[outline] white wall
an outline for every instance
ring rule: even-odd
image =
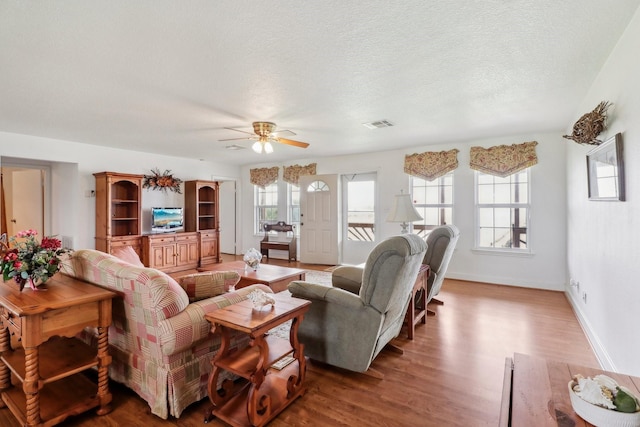
[[[566,291],[594,346],[601,363],[607,369],[640,376],[640,286],[637,281],[640,276],[640,222],[640,187],[640,62],[637,54],[640,49],[640,11],[638,11],[602,69],[585,99],[576,112],[576,119],[596,106],[600,101],[607,100],[614,103],[608,118],[609,129],[599,136],[603,140],[619,132],[623,135],[626,190],[626,202],[589,201],[587,195],[587,180],[585,155],[593,147],[584,146],[568,141],[567,166],[568,206],[568,275],[579,282],[580,292],[587,292],[587,302],[583,302],[576,289],[568,287]],[[571,131],[572,123],[566,131]]]
[[[378,178],[381,217],[379,235],[381,239],[399,233],[400,227],[395,223],[387,223],[385,219],[392,206],[394,196],[402,190],[409,192],[409,177],[403,171],[404,156],[415,152],[447,150],[458,147],[459,166],[454,173],[454,223],[461,229],[461,236],[447,275],[452,278],[556,290],[563,290],[567,279],[566,271],[565,188],[565,144],[560,131],[553,134],[533,134],[434,146],[417,147],[410,150],[397,150],[359,155],[312,159],[303,159],[290,163],[305,164],[317,162],[317,174],[345,174],[376,171]],[[531,169],[532,193],[531,231],[530,238],[533,254],[529,256],[513,256],[474,251],[474,174],[469,168],[469,148],[474,145],[489,147],[494,145],[520,143],[534,140],[540,142],[536,148],[539,163]],[[283,166],[279,164],[261,164],[242,167],[242,221],[244,230],[252,230],[253,218],[253,187],[249,182],[249,168],[258,167]],[[246,232],[241,239],[242,251],[258,246],[260,237]]]
[[[0,132],[0,156],[44,161],[52,164],[52,233],[74,237],[74,248],[93,248],[95,232],[95,199],[86,196],[86,192],[95,189],[95,181],[93,173],[107,171],[137,174],[151,174],[151,169],[170,170],[177,177],[184,181],[197,179],[210,180],[214,175],[235,178],[239,176],[239,167],[224,164],[143,153],[18,134]],[[150,230],[150,208],[154,206],[184,206],[184,195],[172,192],[155,191],[143,189],[142,199],[143,217],[143,230]]]

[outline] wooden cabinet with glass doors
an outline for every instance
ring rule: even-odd
[[[96,249],[104,252],[111,253],[112,249],[118,246],[132,246],[137,253],[141,256],[141,234],[142,226],[141,211],[141,192],[143,175],[138,175],[110,172],[94,173],[96,184],[96,222],[95,245]]]
[[[220,262],[219,243],[219,183],[214,181],[204,181],[196,180],[185,182],[185,231],[190,232],[194,231],[199,233],[200,245],[200,265],[212,264]]]

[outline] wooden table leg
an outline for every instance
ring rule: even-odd
[[[39,351],[37,346],[35,347],[25,347],[25,379],[23,383],[23,389],[26,399],[26,426],[31,427],[39,426],[41,423],[39,397]]]
[[[98,365],[98,382],[97,395],[100,402],[100,406],[97,412],[98,415],[104,415],[112,411],[110,404],[112,400],[112,396],[109,389],[108,367],[111,362],[111,358],[108,352],[108,329],[104,327],[98,327],[98,347],[97,351]]]
[[[10,387],[10,371],[8,367],[5,363],[0,360],[0,392]],[[0,332],[0,354],[10,350],[10,341],[9,332],[7,328],[3,328]],[[0,408],[6,407],[4,401],[0,398]]]

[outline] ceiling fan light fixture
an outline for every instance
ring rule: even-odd
[[[253,151],[259,154],[262,153],[263,149],[263,146],[261,142],[260,141],[256,141],[252,146]]]
[[[267,154],[269,154],[273,152],[273,145],[268,141],[263,144],[264,150]]]

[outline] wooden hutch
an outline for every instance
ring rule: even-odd
[[[141,214],[142,210],[141,201],[143,175],[139,175],[109,172],[94,173],[96,184],[96,198],[95,245],[96,249],[110,254],[114,248],[120,246],[132,246],[139,256],[142,254],[141,245],[142,221]]]
[[[198,232],[200,248],[200,266],[220,262],[219,239],[219,183],[212,181],[203,181],[196,180],[185,182],[185,231],[190,232]]]

